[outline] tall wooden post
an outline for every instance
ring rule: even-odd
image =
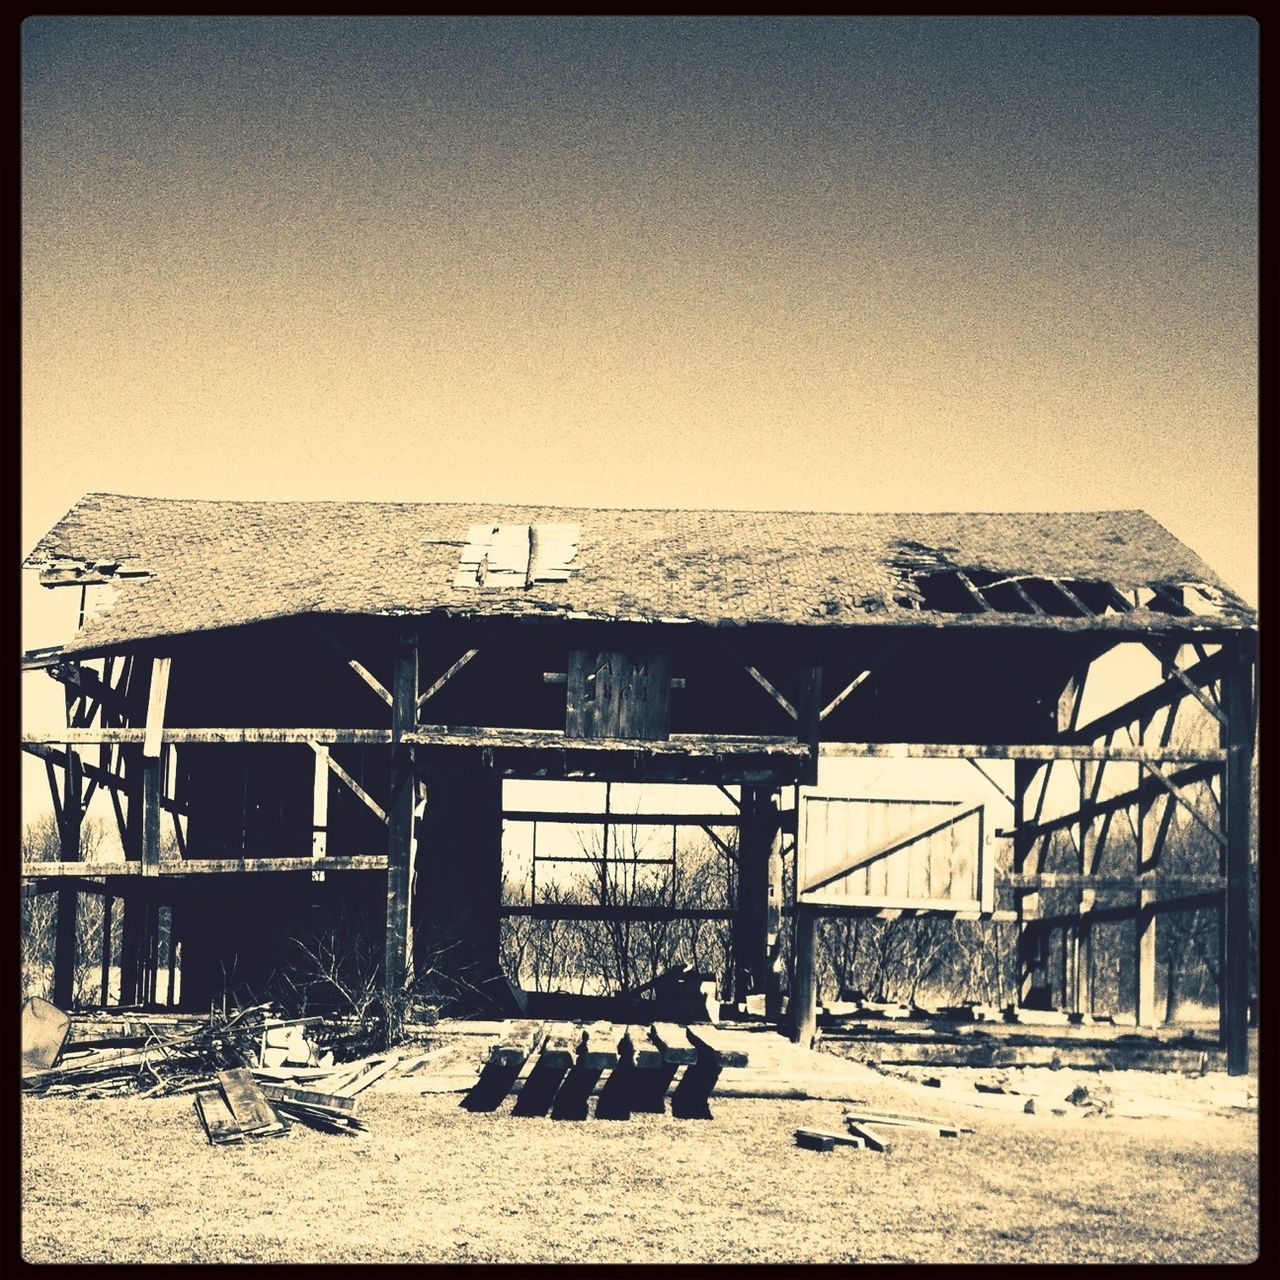
[[[811,1047],[816,1030],[817,980],[816,965],[818,917],[810,907],[796,906],[795,914],[794,970],[789,1008],[791,1040],[806,1047]]]
[[[65,1010],[71,1009],[74,997],[74,982],[77,953],[78,890],[67,885],[58,889],[53,978],[53,1003]],[[80,861],[83,808],[81,763],[75,747],[66,746],[67,760],[60,827],[61,860],[71,862]]]
[[[1017,1004],[1025,1005],[1038,978],[1042,983],[1045,975],[1045,938],[1043,925],[1039,922],[1040,902],[1038,893],[1016,889],[1015,898],[1018,915],[1017,970]],[[1031,820],[1028,814],[1027,797],[1037,769],[1035,762],[1019,760],[1014,762],[1014,806],[1013,869],[1015,874],[1028,874],[1028,865],[1035,848],[1037,838],[1027,830]]]
[[[784,878],[782,843],[782,827],[776,792],[772,792],[769,798],[771,836],[767,864],[767,899],[765,929],[766,935],[765,1014],[768,1021],[776,1024],[780,1018],[783,982],[782,928],[783,924]]]
[[[412,939],[410,913],[410,886],[415,798],[413,748],[400,742],[403,734],[415,728],[418,687],[418,650],[416,633],[403,632],[397,641],[392,684],[392,726],[390,796],[388,811],[386,918],[383,988],[385,1031],[389,1044],[398,1037],[403,990],[412,965]]]
[[[797,709],[798,718],[797,733],[799,740],[808,744],[810,752],[802,780],[805,785],[816,785],[818,778],[819,752],[822,700],[822,668],[818,665],[810,665],[802,668],[800,694]]]
[[[743,786],[741,796],[738,855],[737,898],[733,927],[734,979],[733,999],[741,1003],[749,995],[765,992],[770,964],[768,929],[769,887],[769,863],[776,831],[776,814],[770,792],[763,788]]]
[[[1252,855],[1251,824],[1251,774],[1253,739],[1253,658],[1250,637],[1223,644],[1229,659],[1223,678],[1223,706],[1226,717],[1221,740],[1228,754],[1224,774],[1225,868],[1227,884],[1220,931],[1221,961],[1220,965],[1221,1031],[1227,1052],[1228,1073],[1237,1076],[1248,1071],[1248,1013],[1251,991],[1249,920],[1249,891]]]
[[[1151,906],[1153,893],[1139,886],[1134,919],[1134,995],[1135,1026],[1150,1027],[1156,1025],[1156,986],[1157,936],[1156,915]],[[1138,804],[1136,871],[1139,876],[1157,869],[1160,849],[1174,805],[1173,797],[1166,794],[1157,798],[1141,791],[1140,786]],[[1150,722],[1149,716],[1139,722],[1139,743],[1145,743]],[[1163,804],[1163,818],[1156,819],[1156,809]],[[1169,712],[1171,718],[1175,712],[1172,707]]]
[[[136,876],[121,879],[121,949],[120,962],[121,978],[120,1003],[125,1006],[137,1003],[144,928],[145,903]],[[127,807],[123,846],[126,860],[141,861],[143,846],[144,767],[143,747],[136,744],[121,744],[119,755]],[[123,683],[125,700],[124,718],[134,726],[141,721],[151,670],[141,657],[131,656]]]

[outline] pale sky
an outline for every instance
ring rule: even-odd
[[[23,24],[23,553],[82,493],[851,510],[1146,509],[1248,599],[1257,601],[1257,26],[1247,18],[945,19],[51,18]],[[59,624],[32,605],[23,643],[52,643]]]

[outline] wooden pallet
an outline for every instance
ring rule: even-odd
[[[494,1112],[509,1094],[514,1096],[512,1114],[584,1121],[590,1114],[590,1097],[597,1095],[595,1119],[627,1120],[635,1112],[664,1114],[669,1095],[673,1117],[711,1119],[709,1099],[723,1068],[747,1066],[747,1055],[726,1045],[711,1026],[656,1023],[646,1027],[596,1023],[588,1025],[513,1023],[494,1047],[476,1082],[460,1104],[468,1110]]]

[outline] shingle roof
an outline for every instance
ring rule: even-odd
[[[208,501],[88,494],[38,544],[24,563],[30,568],[107,564],[146,575],[120,581],[113,604],[86,624],[67,650],[101,649],[160,636],[240,625],[296,614],[543,614],[678,621],[826,625],[945,622],[957,625],[1068,625],[1068,619],[996,613],[942,615],[922,608],[917,574],[953,568],[1081,582],[1108,581],[1124,592],[1156,584],[1202,584],[1208,588],[1205,624],[1252,626],[1253,614],[1192,551],[1140,510],[1078,513],[906,514],[583,509],[434,503]],[[453,579],[471,525],[575,522],[580,528],[578,570],[569,580],[510,590],[459,589]],[[1129,624],[1167,627],[1174,619],[1142,609],[1128,617]]]

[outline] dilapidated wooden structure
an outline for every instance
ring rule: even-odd
[[[1091,927],[1102,919],[1134,920],[1137,1023],[1153,1020],[1156,921],[1163,912],[1210,906],[1220,913],[1221,1023],[1232,1071],[1245,1070],[1249,972],[1250,798],[1256,617],[1198,557],[1143,512],[915,515],[570,509],[448,504],[212,502],[89,494],[43,538],[25,562],[47,587],[81,589],[81,626],[65,643],[23,657],[65,685],[66,726],[24,735],[24,748],[47,762],[63,840],[60,860],[23,867],[31,891],[58,894],[57,998],[68,1000],[78,894],[99,893],[120,907],[125,1001],[157,998],[156,911],[166,908],[182,948],[182,1002],[207,1006],[233,957],[243,973],[268,969],[289,921],[320,893],[339,893],[380,922],[388,1009],[413,973],[415,934],[447,922],[468,961],[497,970],[504,778],[714,783],[731,791],[738,871],[733,918],[736,999],[761,991],[777,1016],[785,986],[795,1035],[813,1033],[815,920],[823,913],[931,913],[1017,922],[1022,993],[1051,984],[1066,1004],[1082,1007]],[[971,760],[979,770],[1009,769],[1013,823],[1003,832],[970,807],[923,807],[876,846],[849,815],[859,796],[815,793],[821,761],[842,757]],[[1161,676],[1097,716],[1080,715],[1090,667],[1119,646],[1155,655]],[[94,793],[110,798],[126,858],[97,865],[80,859],[81,816]],[[1161,859],[1167,831],[1190,813],[1219,853],[1211,874],[1181,875]],[[1216,742],[1188,747],[1174,733],[1174,713],[1185,701],[1213,719]],[[1136,837],[1134,865],[1103,870],[1107,829],[1121,813]],[[1078,781],[1078,804],[1047,817],[1043,799],[1055,764]],[[1075,865],[1047,871],[1041,854],[1054,831],[1071,834]],[[781,972],[782,930],[793,929],[793,973]],[[783,860],[795,856],[795,890],[783,901]],[[1043,910],[1048,892],[1069,893],[1071,910]],[[1118,791],[1101,779],[1128,768],[1133,782]],[[171,825],[179,856],[160,857]],[[1204,790],[1210,818],[1186,796]]]

